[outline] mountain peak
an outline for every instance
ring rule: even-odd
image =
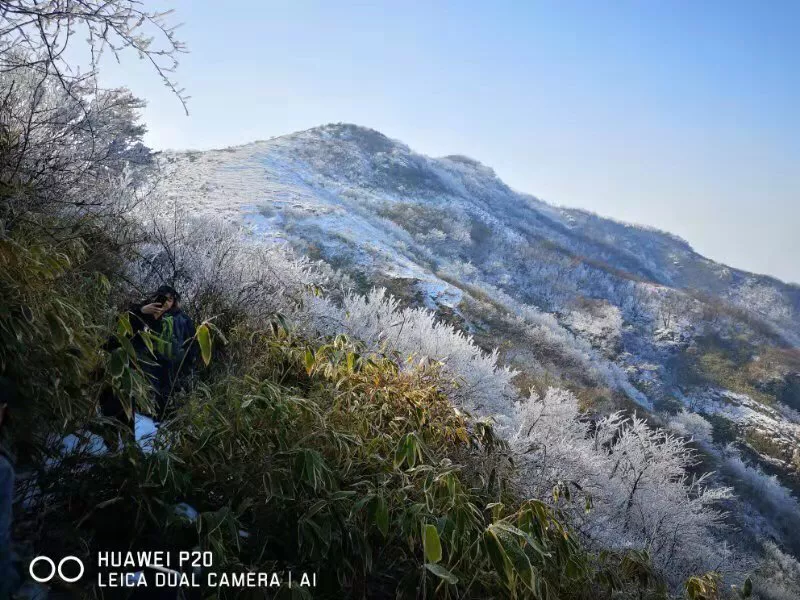
[[[449,160],[453,162],[457,162],[476,167],[485,167],[487,166],[476,159],[464,155],[456,154],[441,157],[445,160]]]
[[[338,122],[340,123],[331,123],[312,128],[301,133],[317,136],[321,138],[346,140],[355,143],[365,151],[369,153],[388,152],[398,147],[405,147],[401,142],[394,140],[374,129],[356,124]]]
[[[493,169],[476,159],[463,155],[457,154],[443,156],[441,160],[447,161],[468,167],[474,169],[474,170],[492,178],[496,178],[496,173]]]

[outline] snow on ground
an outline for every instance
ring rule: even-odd
[[[174,506],[174,511],[176,515],[183,518],[192,523],[194,523],[197,521],[199,514],[197,510],[193,507],[185,502],[182,502]]]
[[[781,411],[765,405],[752,399],[748,395],[725,390],[711,389],[702,394],[680,398],[687,407],[694,412],[702,414],[720,416],[743,428],[753,431],[769,438],[776,444],[796,448],[800,442],[800,425],[785,418]],[[770,457],[764,456],[765,461]]]
[[[415,242],[405,230],[373,215],[361,205],[377,201],[392,202],[394,198],[383,193],[357,192],[331,178],[324,181],[298,157],[295,145],[282,138],[235,148],[197,153],[165,153],[162,159],[163,177],[160,187],[165,196],[180,203],[193,214],[211,216],[243,224],[263,240],[280,243],[301,237],[333,252],[355,248],[357,253],[353,258],[360,267],[379,270],[387,277],[416,280],[429,308],[440,306],[456,307],[462,298],[462,291],[440,279],[403,251]]]
[[[709,390],[705,394],[685,399],[686,403],[693,407],[696,412],[719,415],[735,423],[744,424],[755,424],[772,425],[782,420],[780,414],[775,410],[751,399],[748,395],[725,390]]]
[[[70,434],[64,437],[61,444],[61,455],[64,456],[81,451],[95,456],[104,455],[107,451],[104,440],[98,435],[89,433],[85,433],[80,436],[74,434]]]
[[[73,434],[68,434],[61,440],[60,449],[60,456],[64,457],[76,453],[80,453],[95,456],[100,456],[106,454],[108,450],[105,440],[97,434],[84,431]],[[158,429],[152,418],[136,413],[134,425],[136,441],[144,452],[149,453],[153,451],[153,444]],[[58,463],[58,459],[49,459],[48,464],[52,466]]]
[[[436,310],[437,306],[446,306],[454,309],[458,306],[462,299],[463,293],[460,289],[445,282],[437,278],[431,278],[422,280],[417,283],[417,288],[421,290],[426,300],[426,307],[432,310]]]
[[[157,432],[157,428],[153,420],[146,416],[136,413],[135,418],[135,436],[136,440],[143,452],[150,453],[154,450],[154,443]]]

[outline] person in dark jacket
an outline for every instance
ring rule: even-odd
[[[130,307],[130,321],[134,331],[133,345],[141,359],[140,364],[153,383],[158,411],[158,417],[163,416],[171,395],[175,388],[179,378],[190,371],[196,350],[192,342],[195,335],[195,327],[193,321],[180,307],[180,294],[169,285],[162,285],[148,301]],[[147,348],[141,334],[145,329],[155,336],[156,342],[153,346],[155,353],[155,360]]]
[[[195,329],[193,321],[180,307],[180,294],[171,286],[163,285],[144,302],[134,304],[129,307],[129,320],[133,330],[132,344],[139,358],[139,365],[152,383],[157,414],[153,416],[159,421],[167,411],[170,397],[177,387],[180,378],[191,372],[196,352],[194,341]],[[133,422],[125,416],[125,412],[119,399],[107,395],[101,403],[104,415],[126,422],[133,430]],[[146,332],[149,344],[143,338]],[[153,350],[152,354],[149,345]]]

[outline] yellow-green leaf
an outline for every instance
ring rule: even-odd
[[[312,371],[315,361],[314,351],[310,349],[306,349],[304,359],[307,373],[310,375]]]
[[[133,335],[133,330],[132,326],[130,322],[130,317],[128,312],[124,312],[119,316],[118,323],[117,331],[120,336],[124,335],[131,336]]]
[[[140,338],[143,342],[149,351],[151,355],[155,358],[155,353],[152,335],[149,331],[144,331],[140,333]]]
[[[212,349],[212,341],[209,327],[204,323],[197,328],[196,334],[201,353],[202,360],[206,366],[210,364]]]
[[[441,544],[437,530],[435,526],[431,524],[427,524],[423,526],[423,543],[425,556],[428,562],[433,563],[438,563],[442,557],[442,551]]]

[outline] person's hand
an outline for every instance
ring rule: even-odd
[[[151,303],[146,305],[145,305],[140,309],[143,314],[156,316],[154,317],[159,318],[164,311],[163,305],[159,303]]]

